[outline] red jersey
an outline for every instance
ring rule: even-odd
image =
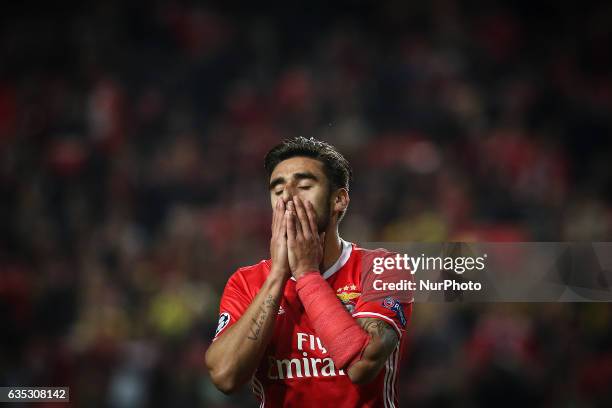
[[[398,403],[397,384],[399,362],[405,343],[405,331],[412,309],[412,303],[402,303],[390,296],[382,300],[362,301],[362,273],[364,269],[364,258],[374,252],[341,240],[343,248],[339,260],[322,275],[333,289],[340,300],[354,318],[375,318],[383,320],[396,330],[400,340],[376,379],[365,385],[354,385],[345,372],[335,366],[324,345],[315,333],[296,292],[294,278],[288,280],[282,297],[271,340],[252,380],[252,388],[262,407],[328,406],[333,407],[396,407]],[[240,319],[262,286],[270,271],[271,263],[269,259],[254,265],[238,269],[230,278],[225,288],[220,304],[220,318],[215,338]]]

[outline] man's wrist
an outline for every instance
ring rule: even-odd
[[[269,273],[268,279],[276,280],[281,281],[285,281],[291,276],[289,270],[287,270],[277,267],[272,266],[270,270],[270,275]]]
[[[293,274],[294,278],[297,280],[304,276],[305,275],[311,273],[319,273],[321,272],[317,269],[319,268],[303,268],[305,269],[300,269],[295,271]]]

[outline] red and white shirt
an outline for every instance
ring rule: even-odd
[[[371,251],[341,240],[343,248],[339,259],[322,275],[336,293],[338,298],[355,318],[375,318],[383,320],[396,330],[400,340],[376,379],[368,384],[360,385],[353,384],[344,370],[337,369],[323,344],[314,331],[296,292],[294,278],[288,280],[281,301],[272,337],[252,381],[253,391],[260,402],[260,407],[291,407],[310,406],[357,407],[396,407],[398,403],[397,384],[399,361],[404,348],[406,327],[412,310],[412,304],[392,297],[367,301],[362,300],[362,294],[368,288],[362,288],[362,275],[370,269],[367,265],[374,253],[390,254],[383,250]],[[215,339],[240,319],[262,286],[270,271],[271,260],[263,260],[257,264],[239,269],[231,276],[225,288],[220,305],[220,317]]]

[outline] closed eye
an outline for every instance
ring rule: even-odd
[[[311,188],[313,186],[299,186],[298,188],[301,190],[307,190]]]

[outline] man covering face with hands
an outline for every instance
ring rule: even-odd
[[[369,251],[343,240],[338,233],[338,227],[348,208],[351,171],[347,160],[329,144],[310,138],[299,137],[284,142],[270,150],[265,159],[273,214],[270,247],[270,259],[239,269],[230,277],[221,299],[219,324],[212,344],[206,352],[206,363],[213,382],[222,392],[231,393],[249,381],[261,407],[299,406],[376,407],[392,407],[397,405],[397,373],[407,322],[412,309],[411,303],[402,303],[398,300],[370,301],[363,299],[363,275],[371,270],[370,259],[390,254],[384,250]]]

